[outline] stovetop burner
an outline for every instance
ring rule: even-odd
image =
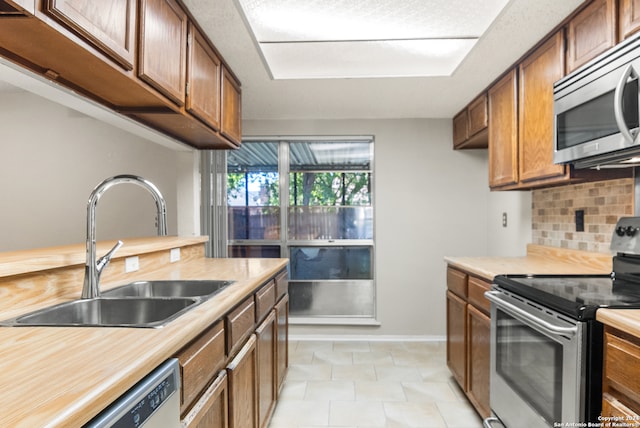
[[[624,217],[619,219],[613,234],[610,248],[615,255],[612,259],[613,269],[612,274],[596,275],[499,275],[494,278],[495,285],[575,319],[580,320],[594,319],[597,308],[640,308],[640,217]]]
[[[600,308],[640,308],[640,284],[631,284],[612,280],[611,275],[499,275],[494,278],[494,283],[502,288],[533,301],[544,305],[558,312],[578,320],[595,319],[596,310]]]

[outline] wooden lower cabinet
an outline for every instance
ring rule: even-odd
[[[447,364],[454,378],[478,413],[482,418],[490,417],[490,305],[484,294],[490,287],[490,283],[482,278],[471,276],[466,273],[448,266],[447,277],[447,283],[448,289],[446,297],[447,305]]]
[[[623,417],[623,421],[640,422],[640,338],[634,337],[607,326],[604,335],[604,365],[603,388],[602,417]]]
[[[288,365],[288,329],[289,299],[286,285],[287,275],[285,270],[266,282],[232,309],[176,354],[181,367],[181,415],[183,428],[266,428],[273,413]]]
[[[256,330],[258,367],[258,426],[261,428],[267,427],[276,402],[276,333],[276,313],[273,309],[267,317]]]
[[[256,335],[251,335],[247,342],[227,367],[227,371],[229,386],[229,403],[228,407],[229,415],[229,428],[258,428],[258,361],[256,341]]]
[[[458,384],[466,391],[466,367],[467,363],[466,340],[467,333],[466,326],[467,302],[449,291],[447,293],[447,364]]]
[[[481,416],[484,418],[490,417],[489,393],[490,361],[490,318],[482,312],[473,306],[468,305],[467,312],[467,327],[469,343],[468,346],[468,358],[467,395],[469,399],[474,405]]]
[[[225,371],[221,371],[215,380],[185,417],[183,418],[182,423],[183,428],[229,428],[227,408],[228,410],[228,388],[227,375]]]
[[[276,375],[277,387],[276,392],[278,397],[282,388],[288,367],[288,328],[289,306],[289,298],[287,294],[275,305],[276,317],[277,342],[276,347]]]

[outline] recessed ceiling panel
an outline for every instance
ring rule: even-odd
[[[273,77],[279,79],[363,77],[434,76],[451,74],[505,6],[510,0],[355,0],[237,0]],[[447,53],[443,53],[445,47],[451,48]]]
[[[340,78],[349,77],[354,78],[432,76],[449,76],[475,44],[475,39],[438,40],[369,41],[308,43],[287,43],[265,44],[261,46],[266,60],[275,79],[299,79]]]

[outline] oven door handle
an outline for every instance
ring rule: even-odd
[[[498,291],[485,291],[485,296],[490,302],[494,303],[503,310],[511,315],[519,318],[524,321],[528,322],[546,332],[555,336],[575,336],[578,332],[578,327],[562,327],[554,325],[546,321],[533,316],[524,310],[506,301],[500,297],[502,293]]]

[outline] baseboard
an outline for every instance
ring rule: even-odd
[[[446,342],[446,336],[425,336],[403,335],[342,335],[338,334],[332,335],[301,334],[297,335],[289,335],[289,341],[358,341],[381,342],[428,342],[435,343]]]

